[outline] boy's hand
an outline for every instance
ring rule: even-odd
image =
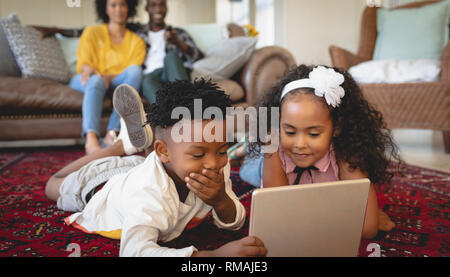
[[[248,236],[244,238],[236,241],[230,242],[213,251],[205,251],[195,252],[193,256],[197,256],[224,257],[262,257],[267,255],[267,250],[264,245],[262,241],[258,238],[253,236]]]
[[[218,216],[222,222],[229,223],[235,221],[236,215],[236,207],[233,201],[225,191],[225,185],[223,172],[223,168],[221,168],[218,173],[213,170],[204,169],[201,174],[191,172],[190,177],[186,177],[187,187],[205,203],[213,207]]]
[[[190,173],[189,177],[186,177],[185,180],[189,189],[195,193],[202,201],[209,205],[214,207],[219,206],[224,202],[227,196],[225,192],[225,186],[223,172],[223,168],[221,168],[218,173],[213,170],[207,169],[203,169],[202,174],[194,173]]]

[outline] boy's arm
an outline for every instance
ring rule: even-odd
[[[252,236],[247,236],[242,239],[230,242],[224,245],[217,249],[209,251],[195,251],[191,257],[248,257],[246,256],[255,257],[261,257],[267,255],[267,250],[264,245],[264,244],[259,238]]]
[[[225,189],[226,196],[230,200],[226,206],[221,209],[226,209],[235,211],[234,213],[234,217],[231,218],[231,221],[225,219],[221,215],[220,211],[221,207],[215,207],[212,213],[215,220],[215,224],[220,228],[235,230],[241,229],[244,224],[246,216],[246,212],[244,207],[232,189],[232,183],[230,177],[230,167],[229,162],[224,169]]]
[[[193,246],[191,246],[179,249],[162,247],[157,244],[159,233],[158,229],[150,226],[140,225],[134,225],[127,228],[127,223],[125,222],[122,232],[120,247],[120,256],[123,257],[190,257],[197,249]]]
[[[187,62],[191,65],[196,61],[204,57],[204,55],[201,51],[196,45],[194,41],[190,36],[185,30],[178,28],[176,28],[171,31],[176,34],[178,42],[176,45],[179,50],[182,51],[183,55]]]

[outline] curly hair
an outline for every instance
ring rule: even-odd
[[[338,130],[333,137],[332,141],[337,161],[347,162],[353,170],[358,168],[363,172],[367,174],[371,182],[378,184],[385,182],[389,182],[393,175],[386,171],[391,161],[401,162],[397,147],[394,142],[390,131],[386,126],[381,113],[373,108],[364,97],[360,88],[350,74],[337,68],[332,69],[344,75],[344,81],[341,85],[345,92],[345,96],[341,100],[339,107],[334,108],[326,104],[324,99],[321,100],[328,106],[333,125],[334,130]],[[281,112],[283,102],[290,98],[285,96],[281,102],[280,100],[281,92],[286,84],[295,80],[307,78],[309,74],[316,66],[301,65],[289,71],[289,72],[259,100],[258,107],[267,107],[269,111],[271,107],[279,107]],[[249,151],[254,155],[258,153],[264,143],[262,141],[258,141],[249,145]],[[313,92],[313,90],[307,88],[293,92],[296,93]],[[270,113],[267,113],[267,122],[271,122]],[[271,129],[270,124],[267,124],[267,130]],[[324,66],[328,69],[333,67]]]
[[[201,79],[196,79],[192,82],[181,80],[166,83],[157,91],[156,102],[147,107],[146,106],[147,118],[147,123],[151,125],[154,128],[158,127],[165,128],[172,126],[183,118],[176,118],[174,119],[171,117],[173,109],[180,107],[186,107],[192,116],[197,115],[194,111],[194,100],[198,99],[202,99],[202,115],[208,107],[218,107],[224,116],[226,112],[227,107],[231,107],[231,102],[230,97],[215,84],[209,80]]]
[[[106,8],[107,0],[95,0],[95,6],[98,20],[103,21],[101,22],[108,23],[109,21],[109,17],[106,13]],[[137,7],[139,0],[126,0],[128,11],[127,18],[131,18],[135,16],[137,12]]]

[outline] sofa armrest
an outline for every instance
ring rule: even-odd
[[[445,82],[450,82],[450,41],[449,41],[443,51],[441,59],[441,80]]]
[[[364,59],[342,48],[332,45],[329,48],[330,57],[332,62],[333,67],[341,68],[345,70],[347,70],[351,67],[365,61]]]
[[[294,56],[286,49],[278,46],[268,46],[255,50],[252,54],[249,60],[243,68],[240,75],[240,80],[239,80],[245,91],[246,97],[246,103],[253,106],[261,93],[262,94],[275,84],[284,74],[288,70],[295,66],[296,64]]]
[[[53,36],[58,33],[64,36],[69,37],[80,37],[84,29],[74,29],[76,28],[70,29],[68,28],[66,29],[54,27],[42,26],[34,25],[30,25],[30,27],[32,27],[41,33],[41,37],[44,38]]]

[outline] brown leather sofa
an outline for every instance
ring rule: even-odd
[[[73,90],[66,85],[49,80],[37,79],[31,79],[9,76],[0,76],[0,141],[57,139],[68,138],[81,138],[81,110],[83,95],[80,91]],[[245,95],[240,99],[235,101],[233,105],[248,106],[253,104],[257,97],[275,83],[284,73],[288,69],[295,66],[295,60],[291,53],[282,47],[272,46],[255,50],[243,68],[236,73],[231,80],[218,81],[218,85],[228,93]],[[112,107],[111,97],[105,97],[103,105],[102,130],[105,130]]]

